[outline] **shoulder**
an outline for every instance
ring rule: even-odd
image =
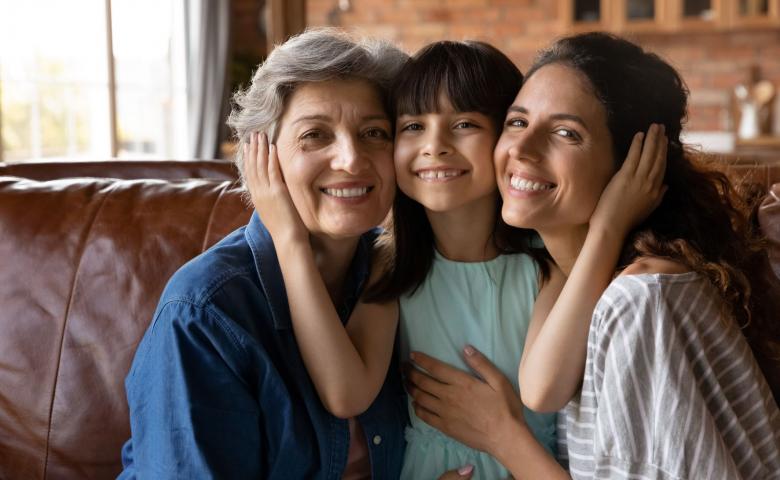
[[[683,273],[648,273],[620,275],[612,281],[599,300],[594,310],[592,328],[598,333],[618,333],[622,335],[646,335],[660,328],[665,330],[683,322],[691,321],[695,324],[703,313],[718,307],[719,298],[707,279],[698,273],[690,271]]]
[[[215,245],[186,263],[177,270],[169,280],[163,292],[160,305],[172,301],[181,301],[195,305],[204,306],[213,298],[216,292],[225,287],[227,283],[241,279],[250,279],[255,270],[252,252],[243,236],[243,229],[239,229],[226,237]]]
[[[619,276],[627,275],[650,274],[680,274],[690,272],[690,268],[676,261],[669,259],[657,257],[640,257],[623,270]]]

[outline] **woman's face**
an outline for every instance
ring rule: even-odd
[[[399,188],[408,196],[423,205],[426,209],[436,212],[446,212],[483,202],[493,208],[496,193],[495,176],[492,153],[497,138],[492,120],[480,112],[457,112],[445,96],[439,100],[440,111],[414,115],[402,115],[396,121],[396,138],[394,160]]]
[[[281,169],[294,204],[306,226],[313,235],[334,238],[348,238],[358,236],[382,222],[391,207],[395,190],[391,125],[376,88],[365,80],[340,80],[306,83],[299,86],[291,93],[280,121],[276,143]]]
[[[498,185],[503,199],[502,217],[509,225],[534,229],[542,233],[568,229],[587,224],[601,194],[616,169],[605,110],[593,92],[591,85],[582,74],[564,64],[550,64],[539,69],[527,80],[509,110],[503,132],[497,144],[494,155]]]

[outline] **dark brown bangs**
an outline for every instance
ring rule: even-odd
[[[494,127],[499,131],[508,108],[522,84],[522,75],[515,65],[501,52],[490,45],[480,42],[464,42],[442,41],[424,47],[408,61],[398,76],[392,90],[394,115],[418,115],[441,111],[440,101],[442,93],[448,98],[455,110],[463,112],[474,111],[488,115],[494,122]]]

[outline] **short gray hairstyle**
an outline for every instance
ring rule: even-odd
[[[246,89],[237,91],[233,97],[233,109],[226,123],[233,129],[238,142],[235,161],[244,184],[243,146],[249,141],[249,135],[256,131],[265,132],[269,138],[275,139],[280,118],[290,94],[302,83],[327,81],[338,78],[358,78],[367,80],[377,86],[385,99],[396,75],[409,57],[389,42],[366,37],[357,37],[335,28],[317,28],[307,30],[276,46],[255,73],[251,85]]]

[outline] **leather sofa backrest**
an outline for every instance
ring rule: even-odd
[[[119,451],[130,433],[123,383],[138,342],[150,321],[164,285],[178,267],[248,221],[251,212],[245,205],[234,177],[217,171],[216,177],[190,180],[75,178],[43,181],[0,176],[0,478],[16,479],[63,478],[114,478],[121,470]],[[185,171],[178,161],[167,172],[165,162],[155,166],[155,175],[180,178]],[[120,171],[127,166],[106,164]]]

